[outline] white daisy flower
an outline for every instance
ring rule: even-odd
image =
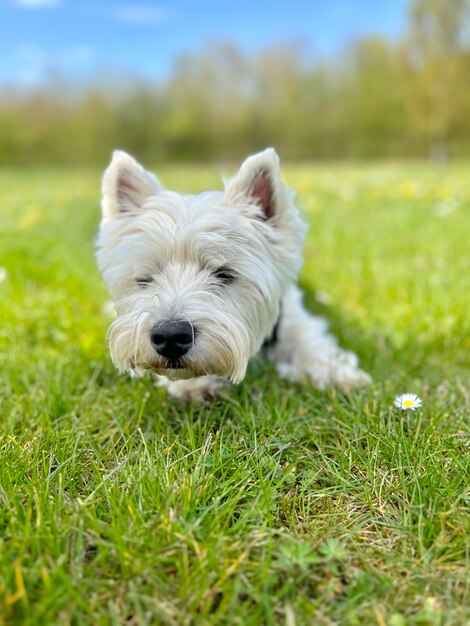
[[[6,269],[2,267],[0,267],[0,283],[4,282],[7,278],[8,274]]]
[[[422,406],[422,401],[417,395],[413,394],[404,394],[395,398],[394,402],[394,406],[399,409],[404,410],[414,410]]]

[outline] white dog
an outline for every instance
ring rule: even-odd
[[[98,264],[114,300],[117,316],[108,333],[112,360],[120,370],[139,372],[149,370],[162,377],[170,394],[184,400],[203,400],[214,395],[230,381],[238,384],[244,377],[249,359],[265,346],[268,357],[276,362],[279,375],[291,381],[306,380],[321,389],[334,385],[347,389],[370,382],[369,376],[359,369],[357,356],[340,349],[323,319],[313,316],[304,309],[297,281],[306,229],[293,202],[293,193],[282,183],[278,157],[274,149],[268,149],[247,159],[224,191],[212,191],[194,195],[183,195],[163,189],[158,180],[124,152],[115,152],[103,180],[102,220],[98,240]]]

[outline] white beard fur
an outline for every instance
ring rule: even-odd
[[[216,395],[230,382],[239,383],[244,377],[248,363],[277,326],[277,340],[266,353],[276,364],[279,375],[287,380],[305,380],[321,390],[333,385],[348,390],[367,383],[371,378],[359,369],[356,355],[339,349],[336,341],[327,331],[327,322],[305,311],[297,282],[306,228],[293,201],[293,193],[282,183],[278,157],[273,149],[268,149],[247,159],[225,190],[185,196],[163,189],[157,179],[124,152],[115,152],[103,179],[102,220],[98,238],[97,263],[113,298],[117,316],[108,333],[112,359],[118,370],[140,372],[151,369],[171,395],[185,401],[201,401]],[[181,323],[192,331],[189,350],[174,362],[158,352],[163,344],[154,344],[152,332],[166,322]]]

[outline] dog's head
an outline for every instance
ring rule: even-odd
[[[116,151],[103,179],[102,219],[98,240],[98,264],[113,297],[118,317],[108,331],[112,359],[119,369],[150,369],[169,378],[178,378],[214,374],[237,382],[243,378],[249,358],[256,353],[277,322],[281,297],[287,286],[295,280],[301,263],[301,251],[305,228],[292,201],[292,194],[281,181],[278,157],[274,150],[268,149],[247,159],[223,192],[207,192],[196,195],[183,195],[163,189],[158,180],[127,154]]]

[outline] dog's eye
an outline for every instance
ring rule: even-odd
[[[228,284],[232,283],[235,279],[235,277],[231,271],[229,269],[225,268],[220,268],[214,272],[215,277],[224,284]]]
[[[136,284],[137,282],[138,286],[144,288],[153,282],[153,278],[151,276],[148,276],[144,277],[140,277],[136,279]]]

